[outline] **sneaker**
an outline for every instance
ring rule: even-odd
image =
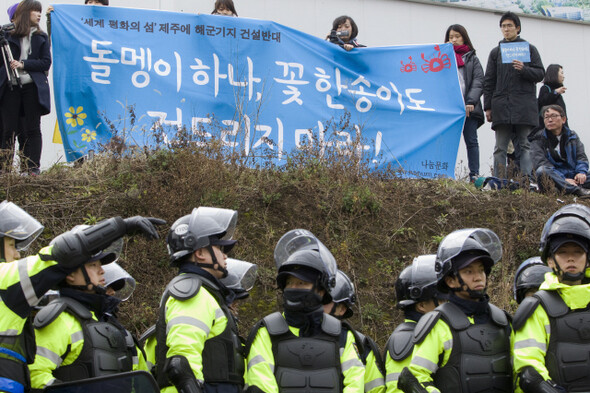
[[[590,197],[590,190],[582,187],[577,187],[573,194],[579,197],[586,197],[584,198]]]

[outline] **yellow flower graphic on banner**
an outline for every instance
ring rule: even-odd
[[[75,109],[73,108],[75,107],[70,107],[68,112],[65,113],[65,117],[68,118],[66,121],[67,124],[73,127],[76,127],[77,125],[82,126],[84,123],[84,118],[85,120],[87,116],[86,114],[82,112],[84,107],[80,106]]]
[[[82,140],[86,142],[90,142],[96,139],[96,132],[92,130],[88,129],[86,129],[82,135]]]

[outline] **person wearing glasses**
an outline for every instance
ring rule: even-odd
[[[507,150],[509,143],[513,140],[520,172],[524,176],[530,176],[532,169],[528,136],[532,129],[538,125],[538,113],[536,91],[536,84],[542,81],[545,73],[541,58],[536,47],[520,37],[521,25],[519,17],[511,12],[507,12],[502,15],[499,25],[503,35],[503,39],[490,53],[485,74],[483,91],[484,99],[484,109],[487,121],[492,123],[491,127],[495,132],[496,142],[494,150],[494,176],[505,179],[507,175]],[[510,56],[511,53],[520,53],[525,56]]]
[[[587,176],[589,167],[584,145],[575,131],[568,128],[565,124],[567,119],[563,108],[558,105],[546,105],[541,111],[545,126],[544,129],[535,134],[531,148],[532,159],[540,189],[546,191],[554,186],[560,191],[578,196],[590,196],[590,181]]]

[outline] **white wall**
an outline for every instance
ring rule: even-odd
[[[329,32],[333,18],[346,13],[354,18],[359,28],[359,42],[371,46],[380,46],[442,42],[447,26],[457,23],[465,25],[485,70],[489,52],[502,38],[499,26],[500,13],[496,12],[398,0],[234,0],[239,16],[272,20],[322,38]],[[590,96],[590,82],[589,78],[590,54],[583,48],[589,48],[590,24],[577,23],[521,16],[522,28],[522,38],[528,40],[538,48],[545,67],[552,63],[563,65],[566,76],[565,84],[568,89],[565,95],[570,126],[579,133],[584,143],[590,147],[590,112],[587,108]],[[210,13],[213,7],[214,0],[110,0],[112,6],[147,8],[183,12]],[[63,148],[50,142],[56,117],[53,113],[43,118],[42,125],[44,140],[42,166],[47,167],[63,159]],[[490,174],[495,135],[487,123],[479,129],[481,174]],[[465,147],[462,140],[458,154],[457,175],[464,176],[468,171]],[[0,0],[0,9],[5,10],[17,0]],[[73,1],[55,1],[41,0],[45,8],[48,4],[73,3]],[[0,23],[7,23],[7,15],[4,11],[0,15]]]

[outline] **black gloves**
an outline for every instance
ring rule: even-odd
[[[154,225],[162,225],[166,223],[166,221],[158,218],[150,217],[134,216],[123,220],[125,224],[126,228],[126,234],[132,234],[141,233],[149,239],[158,239],[159,237],[158,233]]]
[[[535,368],[531,366],[526,366],[519,374],[519,384],[524,393],[566,393],[565,389],[555,384],[551,381],[545,381]]]

